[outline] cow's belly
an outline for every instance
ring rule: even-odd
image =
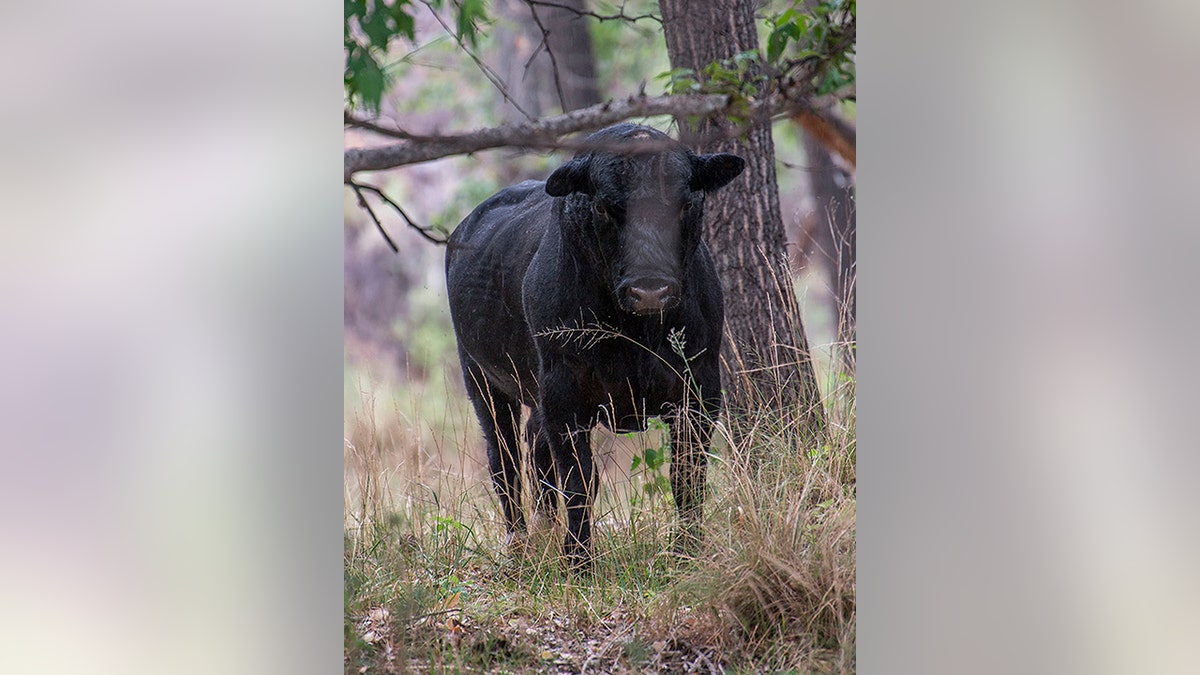
[[[536,362],[529,358],[532,346],[527,349],[522,349],[519,340],[514,340],[515,345],[494,340],[464,346],[465,350],[482,370],[487,378],[489,385],[497,388],[510,397],[526,405],[536,405],[538,392]]]
[[[601,425],[617,433],[641,432],[647,431],[648,421],[653,415],[634,413],[613,413],[610,408],[604,407],[601,411],[598,420]]]
[[[617,432],[641,432],[646,430],[649,419],[666,415],[676,408],[683,398],[682,383],[671,382],[667,380],[650,382],[633,380],[625,380],[625,387],[609,388],[607,399],[600,404],[597,420],[606,427]]]

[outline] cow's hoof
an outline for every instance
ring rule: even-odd
[[[671,552],[673,556],[681,562],[695,562],[700,550],[702,541],[702,533],[696,528],[680,527],[675,530],[672,539]]]
[[[590,556],[568,556],[566,560],[567,571],[572,576],[580,578],[590,578],[594,576],[596,567],[594,559]]]
[[[558,521],[555,514],[541,511],[535,509],[529,521],[529,525],[530,535],[535,538],[542,538],[554,532],[558,525]]]
[[[577,546],[568,546],[564,552],[564,560],[567,572],[573,576],[582,577],[588,577],[592,576],[595,570],[595,560],[589,547]]]
[[[510,532],[505,535],[503,543],[506,555],[511,559],[516,559],[520,560],[528,557],[530,545],[529,540],[529,534],[526,532]]]

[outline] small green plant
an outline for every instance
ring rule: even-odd
[[[644,506],[653,502],[653,500],[670,494],[670,482],[664,469],[670,454],[670,445],[667,435],[668,425],[659,418],[652,418],[648,423],[648,430],[660,432],[663,440],[657,447],[646,446],[639,454],[633,454],[630,470],[632,477],[641,482],[641,493],[634,492],[630,494],[630,507]]]

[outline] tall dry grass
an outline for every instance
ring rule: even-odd
[[[478,431],[453,367],[443,368],[440,381],[383,387],[360,383],[348,388],[346,447],[346,670],[431,668],[481,672],[517,672],[552,669],[622,672],[652,670],[710,670],[853,672],[855,665],[855,401],[853,377],[841,371],[835,344],[817,346],[827,426],[818,439],[802,432],[802,413],[777,404],[762,406],[735,435],[719,423],[710,462],[704,541],[695,559],[682,562],[668,554],[675,515],[665,476],[670,465],[631,467],[633,457],[650,457],[667,442],[664,434],[614,435],[597,431],[593,437],[602,474],[596,513],[596,573],[588,578],[572,577],[561,566],[562,530],[540,533],[523,558],[510,558],[502,547],[503,527],[487,473]]]
[[[855,452],[853,380],[845,379],[842,386],[827,395],[827,428],[822,438],[806,443],[801,412],[752,420],[747,433],[723,439],[728,451],[714,466],[714,484],[708,508],[706,548],[693,570],[680,582],[688,597],[712,613],[725,639],[722,645],[761,667],[853,671],[856,615],[855,550]]]

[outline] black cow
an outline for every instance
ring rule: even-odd
[[[564,549],[572,569],[586,568],[591,560],[591,507],[597,484],[588,432],[598,422],[618,431],[643,431],[648,417],[664,416],[672,436],[671,484],[682,526],[675,547],[686,552],[698,537],[712,421],[720,407],[719,359],[723,320],[722,295],[712,259],[701,237],[704,197],[741,174],[745,161],[731,154],[696,155],[657,130],[624,123],[590,135],[584,151],[553,172],[545,183],[531,180],[503,190],[479,205],[452,233],[446,260],[450,308],[467,389],[484,431],[492,477],[502,509],[510,543],[526,533],[517,435],[522,402],[532,409],[525,431],[531,447],[537,513],[555,518],[560,490],[565,497],[568,529]]]

